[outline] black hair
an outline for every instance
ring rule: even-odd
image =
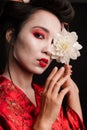
[[[52,13],[57,16],[60,21],[60,22],[64,22],[68,23],[73,19],[74,15],[74,9],[72,7],[71,3],[67,0],[30,0],[30,2],[29,3],[25,3],[21,2],[11,1],[6,0],[0,3],[1,10],[0,8],[0,73],[3,73],[6,66],[8,59],[8,57],[10,45],[9,43],[8,45],[5,37],[7,30],[12,29],[14,29],[13,38],[15,40],[22,26],[31,15],[37,11],[37,10],[42,9],[46,10]]]

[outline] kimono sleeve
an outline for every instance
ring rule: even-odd
[[[83,122],[75,111],[70,108],[68,108],[67,111],[67,117],[69,122],[72,129],[73,130],[86,130],[85,125],[84,127],[84,122]]]

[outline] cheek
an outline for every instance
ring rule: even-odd
[[[26,53],[25,49],[20,49],[20,52],[19,50],[15,48],[13,52],[13,57],[14,63],[15,61],[18,66],[20,65],[20,67],[22,67],[26,69],[30,67],[29,66],[30,62],[32,62],[32,58],[31,60],[32,56],[31,58],[30,53]]]
[[[13,57],[17,60],[19,60],[24,59],[27,53],[27,48],[24,44],[24,43],[19,40],[17,40],[17,42],[15,44],[13,52]]]
[[[25,43],[25,45],[23,44],[17,44],[14,48],[13,53],[13,57],[18,61],[23,62],[21,61],[25,62],[27,61],[28,62],[35,54],[36,56],[36,51],[32,46],[28,45]]]
[[[41,48],[41,42],[32,37],[32,35],[26,36],[28,35],[25,36],[24,34],[23,36],[19,36],[15,44],[14,49],[14,54],[15,58],[19,58],[17,59],[22,58],[23,60],[23,58],[27,59],[28,58],[29,60],[29,57],[32,57],[40,54],[41,50],[40,52]]]
[[[21,59],[21,57],[22,59],[24,55],[22,50],[16,47],[14,47],[13,54],[13,56],[17,61]]]

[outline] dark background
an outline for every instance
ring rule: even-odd
[[[80,2],[75,3],[77,2],[73,2],[72,4],[75,10],[75,17],[70,25],[70,30],[76,31],[78,35],[78,39],[80,44],[82,44],[83,48],[81,51],[81,57],[77,58],[79,59],[75,61],[73,61],[70,63],[73,64],[73,78],[76,82],[78,85],[80,92],[81,103],[83,112],[84,122],[87,130],[87,0],[86,1],[84,0],[82,2],[78,0]]]

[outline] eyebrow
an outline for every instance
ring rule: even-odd
[[[39,28],[43,30],[47,33],[50,33],[49,30],[41,26],[35,26],[32,28]]]

